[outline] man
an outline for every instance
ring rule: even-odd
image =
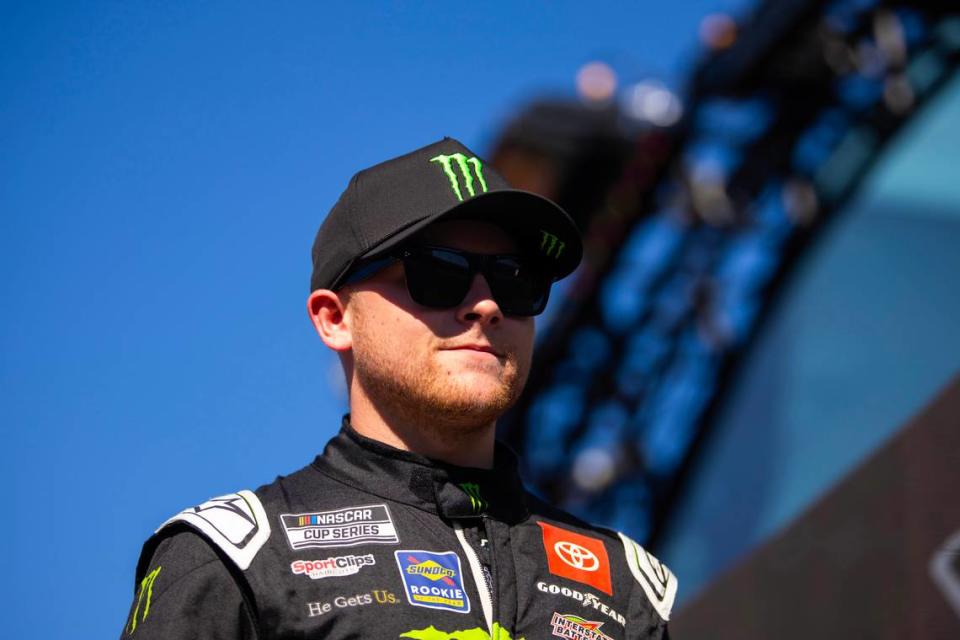
[[[677,583],[668,570],[626,536],[590,526],[547,505],[523,489],[512,452],[495,442],[495,422],[518,398],[530,369],[535,316],[544,309],[551,284],[576,268],[583,250],[577,229],[564,211],[544,198],[514,189],[459,142],[446,139],[356,174],[320,228],[314,244],[309,315],[322,341],[340,356],[350,393],[350,409],[340,432],[310,466],[258,489],[216,498],[174,516],[146,543],[138,566],[135,595],[123,636],[133,638],[259,638],[580,639],[663,638]]]

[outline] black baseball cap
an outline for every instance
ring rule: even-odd
[[[486,221],[501,227],[514,239],[523,254],[537,257],[557,281],[575,270],[582,257],[582,243],[579,231],[569,215],[558,205],[537,194],[511,188],[505,179],[456,139],[445,138],[437,142],[361,171],[354,175],[320,227],[313,244],[311,290],[337,288],[354,267],[388,252],[427,226],[441,219],[472,219]]]

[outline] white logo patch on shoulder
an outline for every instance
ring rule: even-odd
[[[960,617],[960,529],[949,537],[936,551],[929,564],[929,570],[934,582],[956,613]]]
[[[623,544],[628,565],[633,575],[644,591],[656,610],[665,621],[669,620],[669,616],[676,594],[678,584],[676,579],[670,570],[642,547],[626,535],[618,532]]]
[[[261,503],[254,493],[248,490],[243,490],[235,493],[213,498],[197,506],[186,509],[166,521],[158,528],[157,532],[175,522],[186,522],[203,533],[236,563],[241,570],[246,570],[259,550],[270,536],[270,527],[266,513]]]

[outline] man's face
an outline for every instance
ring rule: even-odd
[[[493,299],[484,276],[477,273],[463,302],[450,309],[425,308],[412,301],[405,287],[403,264],[397,263],[350,287],[346,314],[351,318],[353,380],[380,410],[422,424],[425,428],[486,427],[501,415],[519,398],[530,368],[534,335],[534,318],[506,316]],[[485,254],[514,253],[517,248],[512,239],[496,226],[476,221],[437,222],[418,236],[423,243]]]

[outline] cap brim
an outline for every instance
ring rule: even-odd
[[[361,258],[365,260],[377,257],[400,245],[426,227],[443,219],[466,219],[487,221],[504,229],[516,240],[520,250],[525,254],[538,258],[553,275],[553,280],[558,280],[570,274],[578,265],[582,257],[583,248],[579,230],[571,218],[561,207],[545,197],[524,190],[504,189],[478,195],[449,209],[417,221],[399,231],[365,253]]]

